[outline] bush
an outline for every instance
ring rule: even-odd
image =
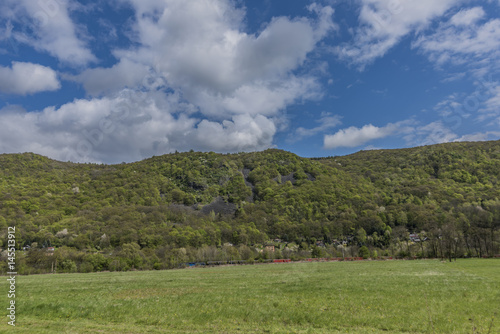
[[[313,246],[311,254],[313,258],[318,258],[322,257],[323,253],[321,249],[322,248],[316,247],[318,246]]]
[[[407,251],[401,250],[402,251],[398,252],[396,257],[401,259],[405,258],[409,256],[409,253]]]
[[[84,258],[85,262],[90,264],[91,266],[92,264],[92,270],[90,271],[95,271],[97,272],[105,270],[108,268],[109,260],[103,255],[98,253],[96,254],[90,254],[85,256]]]
[[[93,272],[94,267],[91,263],[87,262],[83,262],[79,267],[79,272],[84,273],[88,273]]]
[[[358,252],[359,256],[364,258],[365,259],[369,258],[370,257],[370,253],[369,249],[365,246],[364,246],[360,247],[360,248]]]
[[[65,259],[67,260],[62,261],[59,266],[60,270],[65,273],[73,273],[77,271],[77,267],[74,261],[69,259]]]
[[[130,268],[125,259],[121,258],[115,258],[109,265],[109,270],[112,271],[128,271]]]

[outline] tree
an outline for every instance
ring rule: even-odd
[[[367,240],[367,236],[366,232],[363,228],[359,228],[356,233],[356,239],[360,245],[364,245],[365,244]]]
[[[370,252],[367,246],[363,246],[359,248],[358,252],[360,257],[364,257],[362,258],[366,259],[370,257]]]
[[[313,258],[318,258],[322,257],[322,252],[321,248],[317,246],[313,246],[312,248],[311,255]]]
[[[447,256],[451,263],[453,257],[456,261],[459,242],[461,238],[458,227],[453,220],[443,226],[442,231],[442,239],[444,251],[444,255]]]
[[[144,257],[140,249],[140,247],[137,243],[133,242],[129,243],[127,243],[122,245],[122,250],[118,253],[118,257],[123,259],[131,268],[135,268],[139,269],[143,263]]]

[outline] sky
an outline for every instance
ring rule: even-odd
[[[177,151],[211,151],[223,153],[247,152],[278,148],[306,157],[339,156],[362,150],[402,148],[457,141],[500,140],[500,0],[188,0],[3,0],[0,4],[0,153],[32,152],[62,161],[101,163],[130,162]]]

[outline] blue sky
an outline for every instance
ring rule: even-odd
[[[244,0],[88,0],[4,0],[0,5],[0,153],[33,152],[64,161],[117,163],[134,161],[176,151],[243,152],[276,147],[307,157],[343,155],[366,149],[400,148],[456,141],[496,140],[500,138],[500,0],[320,0],[314,1]]]

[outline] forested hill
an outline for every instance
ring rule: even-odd
[[[111,260],[131,257],[126,251],[140,253],[141,263],[120,263],[120,267],[171,267],[169,254],[183,248],[185,256],[198,249],[230,243],[236,246],[261,245],[276,238],[305,250],[319,242],[329,246],[346,239],[353,247],[363,246],[385,252],[409,237],[409,233],[426,233],[427,240],[442,240],[448,233],[460,241],[462,255],[492,255],[498,252],[500,217],[500,141],[467,143],[453,143],[407,149],[363,151],[349,156],[308,159],[284,151],[273,149],[255,153],[223,154],[190,152],[165,155],[130,164],[106,165],[66,163],[29,153],[0,155],[0,220],[2,244],[5,248],[7,226],[16,226],[18,248],[43,249],[51,245],[70,252],[88,253],[107,250]],[[430,245],[420,251],[437,253],[444,250]],[[27,260],[27,266],[37,266]]]

